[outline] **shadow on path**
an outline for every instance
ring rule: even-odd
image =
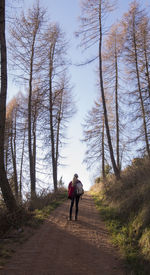
[[[86,195],[80,202],[79,209],[79,221],[67,221],[69,206],[69,202],[67,201],[52,212],[48,221],[24,244],[19,249],[10,260],[10,261],[0,273],[3,275],[35,275],[87,275],[123,275],[127,274],[123,267],[123,263],[118,253],[109,241],[108,234],[103,222],[101,221],[93,201],[90,196]]]

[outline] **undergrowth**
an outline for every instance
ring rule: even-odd
[[[67,198],[67,193],[65,189],[61,189],[54,193],[49,193],[47,194],[43,193],[40,195],[36,196],[36,197],[32,202],[32,209],[30,209],[30,205],[31,205],[30,201],[26,201],[24,204],[19,207],[17,212],[11,213],[7,211],[6,207],[4,207],[4,206],[0,208],[0,237],[2,237],[6,235],[9,230],[14,229],[18,229],[22,226],[27,225],[34,226],[39,223],[39,224],[43,221],[49,216],[51,211],[53,210],[61,203]]]
[[[149,160],[141,159],[124,170],[121,175],[121,178],[118,182],[112,175],[103,182],[96,184],[92,187],[91,192],[94,198],[96,206],[100,212],[101,217],[103,218],[112,237],[112,242],[119,247],[126,260],[127,265],[133,270],[133,274],[142,275],[150,274],[150,204],[149,200],[150,194],[150,164]]]
[[[107,228],[111,235],[112,239],[112,243],[116,246],[120,248],[122,254],[123,254],[127,264],[126,268],[129,269],[133,269],[135,273],[134,274],[140,275],[149,274],[144,272],[147,272],[143,270],[143,264],[146,262],[144,258],[143,259],[139,253],[139,250],[138,243],[136,239],[136,238],[130,236],[130,223],[126,223],[121,220],[118,216],[117,213],[114,208],[110,207],[104,203],[102,199],[98,197],[100,196],[94,195],[94,199],[96,206],[99,211],[102,218],[105,222]]]
[[[39,224],[43,222],[44,220],[48,218],[51,212],[57,207],[65,200],[66,200],[67,196],[67,192],[61,192],[56,194],[55,195],[52,200],[51,198],[51,200],[50,203],[46,204],[46,206],[42,207],[44,208],[39,207],[34,210],[34,222],[32,219],[32,224],[33,226],[35,222],[35,225],[39,223]]]

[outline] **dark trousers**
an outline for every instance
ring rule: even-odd
[[[77,220],[78,212],[78,208],[79,200],[80,196],[73,196],[71,200],[70,211],[70,220],[72,217],[72,211],[74,204],[74,200],[75,202],[75,207],[76,205],[75,213],[75,217]]]

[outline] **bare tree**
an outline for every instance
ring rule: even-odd
[[[16,200],[18,200],[18,185],[17,166],[17,149],[16,145],[17,133],[17,118],[18,106],[16,98],[13,98],[7,107],[6,122],[6,128],[7,136],[5,133],[5,138],[7,137],[6,141],[8,142],[10,146],[9,145],[6,149],[6,155],[7,157],[8,156],[9,147],[10,147],[11,156],[11,162],[13,167],[12,175],[11,175],[13,183]],[[8,167],[8,163],[7,158],[6,156],[6,164],[7,166],[5,167]],[[7,141],[9,138],[9,142]]]
[[[143,99],[145,110],[146,116],[146,120],[148,131],[148,136],[150,136],[150,42],[149,44],[150,36],[150,18],[149,18],[146,13],[145,16],[142,17],[142,20],[139,26],[140,48],[140,56],[141,54],[140,62],[141,64],[139,69],[140,69],[141,84],[142,88]]]
[[[27,15],[22,14],[20,18],[16,18],[16,19],[11,30],[11,37],[10,44],[11,52],[13,59],[13,66],[18,69],[18,76],[27,84],[28,88],[28,146],[29,158],[30,170],[31,192],[31,200],[35,197],[36,193],[36,138],[35,133],[37,132],[33,129],[36,125],[33,117],[32,120],[32,107],[33,93],[34,87],[33,87],[38,79],[38,75],[40,68],[40,55],[41,39],[40,37],[41,33],[41,29],[45,13],[45,10],[39,7],[38,1],[37,4],[30,9]]]
[[[14,211],[18,208],[14,197],[7,179],[5,167],[4,162],[4,142],[5,130],[6,110],[6,106],[7,86],[7,58],[6,49],[5,28],[5,0],[1,0],[3,1],[0,1],[0,48],[1,68],[1,76],[0,74],[1,80],[0,101],[0,186],[5,203],[8,209],[12,212]]]
[[[111,116],[114,117],[114,134],[116,135],[115,142],[117,166],[119,170],[121,166],[120,159],[120,153],[121,155],[120,149],[121,145],[120,144],[121,124],[121,120],[119,116],[122,116],[121,107],[120,93],[121,89],[120,90],[121,84],[120,86],[121,64],[121,60],[123,45],[124,40],[123,37],[121,29],[119,25],[120,24],[117,24],[112,26],[109,32],[107,39],[105,40],[105,44],[103,54],[103,61],[104,81],[105,90],[106,88],[108,94],[109,92],[112,98],[111,103],[113,107],[114,115]]]
[[[104,116],[105,120],[105,124],[107,136],[109,148],[111,160],[114,172],[116,177],[119,178],[120,174],[120,171],[117,166],[115,161],[110,132],[108,120],[108,117],[106,103],[104,86],[103,79],[103,75],[102,44],[102,40],[104,32],[104,18],[108,12],[111,12],[114,7],[114,3],[110,4],[110,2],[109,1],[99,0],[93,0],[95,1],[89,0],[85,0],[83,1],[82,2],[82,15],[80,18],[81,26],[80,30],[77,34],[77,35],[82,37],[81,47],[82,46],[86,46],[84,47],[88,48],[96,44],[98,45],[98,50],[97,54],[99,61],[99,77],[101,94],[103,107]]]
[[[58,183],[57,174],[58,166],[60,163],[60,148],[64,145],[65,139],[65,131],[68,124],[69,118],[71,118],[75,112],[74,101],[73,102],[72,90],[67,75],[67,69],[66,69],[68,62],[66,57],[66,53],[67,45],[64,34],[60,28],[58,24],[50,24],[42,40],[43,42],[42,50],[43,60],[42,68],[43,72],[42,76],[43,90],[44,91],[43,98],[43,104],[45,112],[44,125],[45,131],[47,144],[49,144],[48,155],[49,162],[52,164],[52,173],[54,189],[56,192],[57,188],[57,181]]]
[[[83,133],[84,137],[82,141],[86,143],[87,150],[86,150],[84,162],[86,163],[88,168],[90,168],[94,165],[98,163],[98,165],[99,165],[101,161],[101,173],[103,178],[105,178],[105,162],[107,157],[106,156],[106,139],[104,123],[104,117],[102,108],[102,104],[101,100],[99,100],[94,102],[94,106],[87,114],[84,121],[85,121],[83,125]]]
[[[123,18],[123,22],[125,38],[125,57],[126,63],[128,67],[128,72],[130,76],[129,78],[132,84],[132,89],[130,93],[130,98],[133,107],[134,104],[134,111],[132,121],[136,122],[140,126],[138,135],[135,140],[144,140],[145,145],[144,147],[146,150],[148,156],[150,157],[150,153],[148,131],[149,133],[148,127],[146,111],[144,101],[144,95],[142,85],[141,62],[141,36],[139,33],[141,24],[145,15],[144,11],[140,9],[139,2],[135,1],[131,3],[129,11]]]
[[[6,112],[6,116],[5,139],[5,165],[8,179],[13,189],[16,199],[21,201],[22,195],[22,178],[24,153],[25,145],[25,137],[27,129],[26,124],[27,126],[27,112],[24,110],[28,108],[27,107],[26,101],[22,94],[18,92],[17,96],[13,97],[11,101],[7,104]]]

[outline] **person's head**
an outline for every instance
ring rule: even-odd
[[[75,172],[74,176],[77,180],[78,177],[78,174],[76,173]]]
[[[76,182],[78,178],[78,174],[75,173],[73,178],[72,182],[73,186]]]

